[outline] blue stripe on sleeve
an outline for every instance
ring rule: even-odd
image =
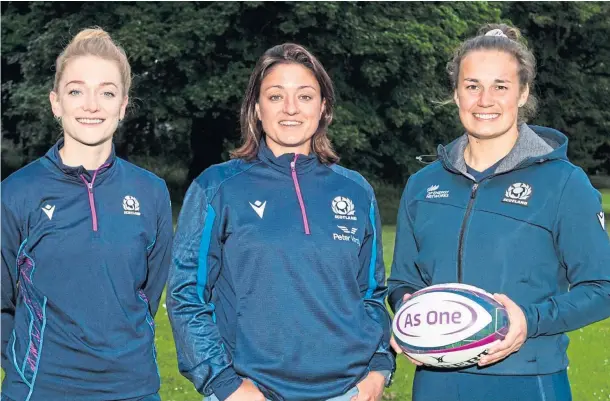
[[[372,201],[371,203],[369,215],[373,231],[372,245],[370,263],[369,268],[369,272],[368,289],[365,296],[365,299],[369,299],[373,296],[374,291],[377,287],[377,283],[376,281],[375,274],[377,254],[377,238],[376,223],[374,203]]]
[[[197,291],[199,298],[202,303],[205,303],[204,294],[207,281],[208,266],[207,265],[208,253],[210,245],[213,225],[215,220],[216,214],[212,206],[208,204],[202,236],[200,241],[197,278]]]

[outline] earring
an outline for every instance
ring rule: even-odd
[[[523,107],[524,104],[519,104],[518,106],[519,108]]]
[[[54,116],[54,119],[59,123],[61,123],[61,116]]]

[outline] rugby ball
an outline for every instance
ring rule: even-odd
[[[395,315],[392,324],[395,339],[407,355],[425,365],[441,368],[459,368],[475,365],[491,346],[504,339],[508,331],[509,323],[508,315],[504,307],[489,293],[479,288],[463,284],[450,283],[430,286],[414,293],[399,309]]]

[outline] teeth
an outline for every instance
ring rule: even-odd
[[[290,126],[294,126],[301,125],[302,123],[298,121],[280,121],[279,124],[281,125]]]
[[[105,120],[101,119],[96,119],[82,118],[78,118],[77,121],[81,123],[88,124],[99,124],[103,122]]]
[[[500,115],[496,113],[490,114],[485,114],[475,113],[474,116],[480,119],[489,120],[497,118]]]

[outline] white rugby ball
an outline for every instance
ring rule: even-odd
[[[393,332],[397,342],[408,356],[424,364],[440,368],[459,368],[474,365],[495,344],[504,339],[509,327],[508,315],[503,305],[496,301],[491,294],[479,288],[464,284],[451,283],[430,286],[414,293],[397,311],[392,323]]]

